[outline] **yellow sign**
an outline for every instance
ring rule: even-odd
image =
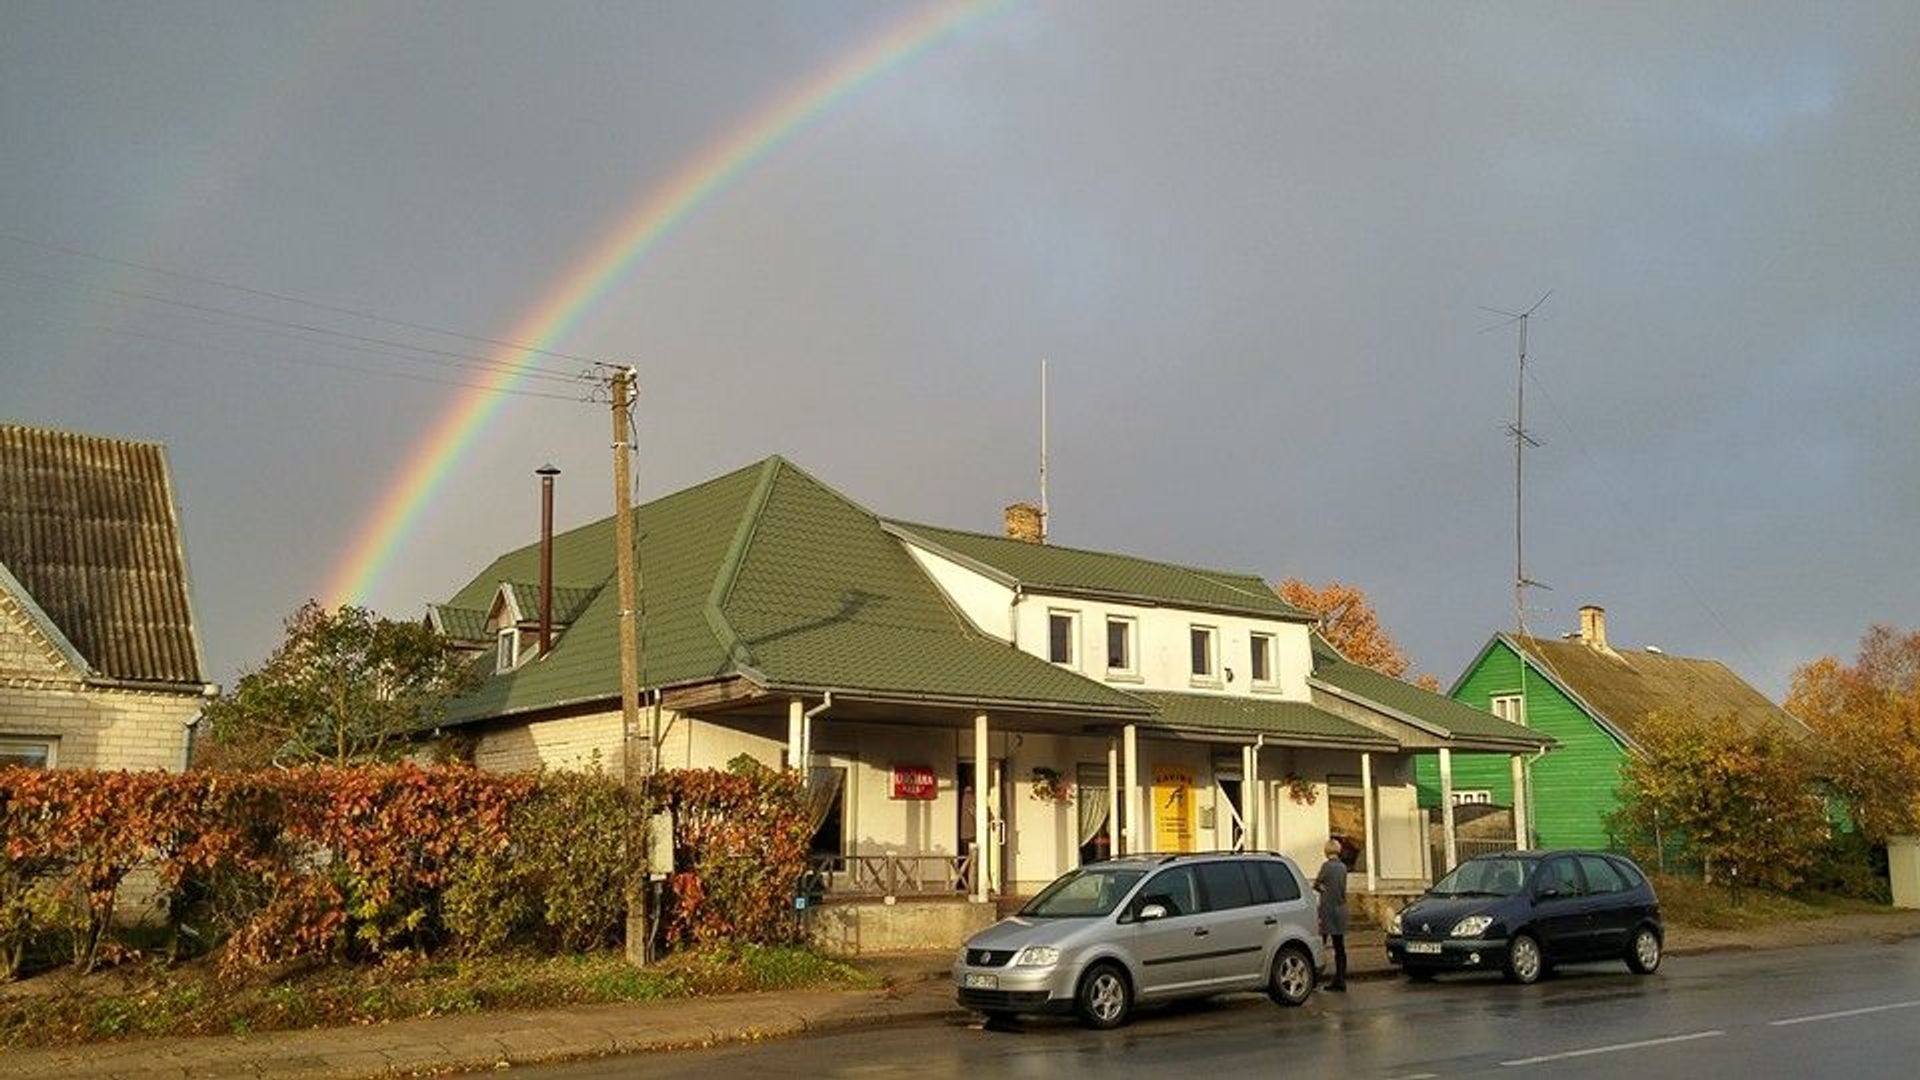
[[[1178,766],[1156,766],[1153,771],[1152,799],[1155,843],[1153,850],[1163,852],[1184,852],[1192,850],[1194,773],[1189,768]]]

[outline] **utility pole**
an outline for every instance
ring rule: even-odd
[[[622,723],[622,762],[624,782],[630,790],[637,788],[644,773],[635,760],[639,727],[639,677],[637,579],[632,511],[631,465],[632,439],[631,409],[637,372],[629,366],[614,371],[610,378],[615,508],[615,552],[617,575]],[[649,961],[650,842],[648,818],[634,824],[634,841],[639,849],[633,879],[627,884],[626,961],[639,967]],[[651,756],[650,742],[645,750]]]

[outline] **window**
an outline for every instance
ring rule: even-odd
[[[812,831],[808,853],[816,858],[842,856],[846,853],[847,821],[847,768],[839,766],[814,766],[808,770],[808,781],[806,791],[806,807]]]
[[[1595,894],[1613,893],[1624,891],[1631,887],[1622,877],[1613,862],[1598,856],[1580,856],[1579,861],[1588,885],[1589,892]]]
[[[1077,621],[1076,613],[1061,611],[1049,611],[1049,660],[1056,664],[1071,666],[1076,664],[1076,649],[1075,645]]]
[[[1137,674],[1134,640],[1137,624],[1136,619],[1121,617],[1108,617],[1106,624],[1107,646],[1107,665],[1110,673],[1125,674]]]
[[[509,628],[499,631],[497,638],[496,661],[496,673],[510,672],[517,666],[518,656],[518,629]]]
[[[1134,914],[1148,904],[1158,904],[1165,908],[1169,917],[1194,914],[1203,910],[1199,899],[1200,895],[1193,868],[1189,866],[1170,869],[1157,874],[1142,888],[1133,906]]]
[[[1492,805],[1492,791],[1484,789],[1476,789],[1474,790],[1457,790],[1452,793],[1452,803],[1457,806],[1478,805]]]
[[[1275,681],[1273,666],[1274,639],[1272,635],[1253,632],[1250,636],[1250,674],[1253,683],[1257,685],[1272,685]]]
[[[1540,889],[1555,889],[1561,897],[1573,897],[1581,895],[1585,892],[1574,857],[1560,857],[1550,860],[1541,875],[1538,885]]]
[[[1207,899],[1208,911],[1219,911],[1249,906],[1255,902],[1250,885],[1240,861],[1219,861],[1200,864],[1197,869]]]
[[[1194,680],[1217,681],[1216,646],[1216,632],[1212,627],[1194,626],[1190,629],[1191,663],[1191,672]]]
[[[1263,861],[1249,864],[1250,869],[1255,870],[1264,888],[1264,898],[1266,902],[1286,902],[1298,900],[1302,897],[1300,883],[1285,865],[1276,861]]]
[[[1644,877],[1632,863],[1617,858],[1611,860],[1613,867],[1626,883],[1629,889],[1637,888],[1646,882]]]
[[[1514,724],[1526,725],[1523,697],[1517,693],[1491,697],[1490,710],[1496,717]]]
[[[0,767],[21,767],[35,769],[48,769],[54,767],[55,755],[55,741],[51,739],[19,736],[0,736]]]

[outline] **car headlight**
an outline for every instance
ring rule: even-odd
[[[1387,927],[1387,933],[1394,935],[1400,935],[1403,931],[1403,918],[1401,913],[1395,912],[1389,919]]]
[[[1450,937],[1472,937],[1477,936],[1484,932],[1494,921],[1491,916],[1483,915],[1477,915],[1464,918],[1457,922],[1450,931]]]
[[[1016,960],[1016,966],[1044,966],[1057,963],[1060,956],[1060,951],[1057,947],[1039,946],[1028,946],[1021,951]]]

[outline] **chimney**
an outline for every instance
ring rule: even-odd
[[[1004,513],[1004,532],[1008,538],[1024,542],[1037,544],[1044,543],[1042,516],[1038,507],[1028,502],[1017,502],[1006,507]]]
[[[561,471],[548,463],[535,472],[541,479],[540,582],[538,641],[539,655],[543,657],[550,651],[552,634],[552,547],[554,479]]]
[[[1579,638],[1582,643],[1602,651],[1609,651],[1606,633],[1605,610],[1597,605],[1587,604],[1579,608],[1580,620],[1580,629]]]

